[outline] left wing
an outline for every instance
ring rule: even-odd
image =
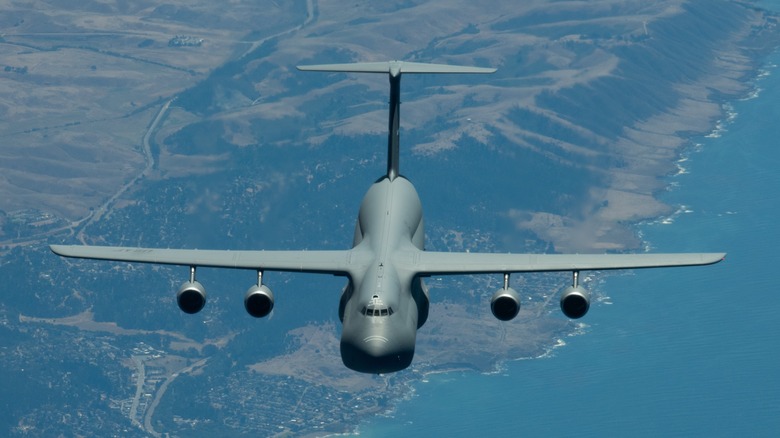
[[[354,270],[360,267],[360,262],[363,258],[357,256],[357,250],[337,251],[247,251],[168,249],[67,245],[50,245],[51,249],[55,254],[66,257],[104,260],[189,266],[265,270],[295,272],[326,273],[338,275],[351,275]]]
[[[398,265],[421,275],[440,275],[463,274],[531,272],[632,269],[707,265],[717,263],[725,258],[726,253],[682,253],[660,254],[513,254],[479,253],[437,252],[420,251],[408,253],[397,261]]]

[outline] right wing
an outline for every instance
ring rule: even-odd
[[[145,248],[103,246],[51,245],[51,249],[55,254],[65,257],[130,262],[206,267],[266,270],[274,271],[328,273],[336,275],[351,275],[353,271],[361,267],[359,263],[365,257],[358,257],[355,250],[336,251],[242,251]]]
[[[442,275],[496,273],[537,272],[603,270],[673,267],[707,265],[721,262],[725,257],[725,253],[682,253],[660,254],[513,254],[415,251],[402,256],[398,261],[400,265],[420,275]]]

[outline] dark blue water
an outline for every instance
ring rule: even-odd
[[[654,252],[728,251],[726,262],[710,267],[640,271],[607,279],[599,292],[611,298],[593,307],[585,320],[587,333],[569,338],[551,357],[510,363],[502,375],[455,374],[432,376],[429,382],[419,384],[414,398],[401,404],[392,417],[377,419],[359,429],[364,436],[499,436],[565,436],[778,436],[780,429],[780,342],[777,338],[780,315],[777,285],[780,274],[780,70],[772,66],[780,63],[780,54],[770,58],[767,75],[756,82],[759,96],[730,104],[733,118],[712,136],[701,138],[680,163],[685,172],[670,179],[674,187],[662,197],[665,202],[682,208],[673,217],[642,225],[640,230]],[[768,8],[780,2],[762,2]]]

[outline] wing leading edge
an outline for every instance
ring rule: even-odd
[[[445,275],[495,273],[607,270],[694,266],[714,264],[724,260],[726,253],[613,254],[511,254],[411,251],[398,253],[395,260],[397,267],[423,275]],[[258,269],[276,271],[319,273],[327,273],[337,275],[351,275],[372,262],[373,257],[358,250],[308,251],[247,251],[172,249],[65,245],[51,245],[51,250],[56,254],[65,257],[129,262],[240,269]]]
[[[98,246],[60,245],[50,245],[51,250],[56,254],[65,257],[115,261],[205,267],[244,269],[255,269],[294,272],[327,273],[337,275],[349,275],[356,269],[360,268],[362,257],[357,257],[355,250],[338,251],[242,251],[142,248]]]
[[[726,253],[682,253],[660,254],[514,254],[429,252],[424,251],[400,261],[402,265],[418,274],[427,275],[440,275],[496,273],[534,272],[605,270],[674,267],[705,265],[717,263],[725,258]]]

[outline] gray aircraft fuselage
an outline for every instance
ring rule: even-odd
[[[413,185],[403,177],[384,177],[370,187],[362,201],[356,225],[353,247],[361,252],[368,253],[373,262],[368,264],[366,270],[351,278],[342,295],[339,311],[343,326],[340,348],[343,362],[349,368],[360,372],[385,373],[404,369],[411,363],[414,353],[417,329],[422,326],[427,318],[429,304],[427,290],[421,278],[396,267],[393,262],[395,252],[399,250],[423,250],[424,232],[421,202]]]

